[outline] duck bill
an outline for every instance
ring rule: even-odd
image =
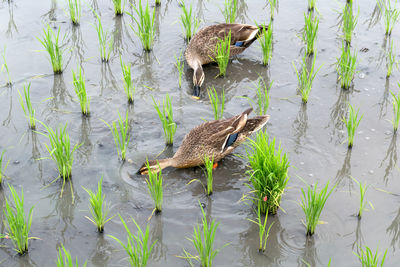
[[[197,99],[195,100],[199,100],[200,98],[200,86],[196,85],[194,85],[192,98]]]

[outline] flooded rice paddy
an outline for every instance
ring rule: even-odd
[[[0,240],[0,266],[55,266],[58,248],[62,243],[81,264],[87,260],[89,266],[128,266],[127,256],[118,243],[107,235],[113,235],[125,240],[125,230],[117,216],[105,225],[105,234],[98,234],[94,225],[88,219],[88,195],[82,187],[94,190],[103,175],[103,187],[111,215],[120,214],[127,221],[131,216],[143,227],[149,223],[151,241],[157,240],[149,261],[149,266],[189,266],[186,261],[178,257],[184,248],[195,253],[188,239],[201,216],[198,200],[204,203],[207,216],[220,223],[216,235],[216,248],[230,242],[215,258],[214,266],[307,266],[326,266],[330,258],[333,266],[360,266],[354,253],[359,245],[387,251],[386,266],[396,266],[400,261],[400,187],[397,144],[399,137],[392,131],[392,108],[390,91],[397,93],[400,74],[398,69],[386,80],[385,50],[388,43],[375,1],[355,1],[354,6],[359,7],[359,16],[351,46],[358,52],[358,66],[353,88],[346,90],[340,89],[335,65],[341,46],[340,15],[344,1],[318,0],[317,4],[320,21],[317,40],[316,67],[322,66],[315,79],[308,103],[303,105],[297,91],[298,81],[292,64],[299,66],[305,48],[300,38],[307,6],[306,1],[281,1],[274,22],[274,43],[272,60],[268,68],[262,65],[262,54],[257,42],[230,62],[225,78],[213,78],[219,73],[216,64],[204,67],[206,78],[199,102],[192,99],[192,71],[186,65],[181,89],[178,85],[178,72],[174,65],[174,56],[185,50],[186,45],[178,19],[181,12],[178,1],[164,0],[156,10],[156,39],[152,53],[145,53],[137,37],[129,26],[133,21],[129,16],[115,17],[111,0],[85,0],[80,26],[71,25],[64,1],[1,0],[0,5],[0,48],[6,47],[6,55],[13,86],[5,86],[6,74],[1,72],[0,103],[0,150],[6,149],[5,159],[11,161],[5,173],[8,177],[0,190],[0,208],[4,207],[4,200],[9,194],[7,183],[24,190],[26,207],[34,206],[31,235],[40,238],[29,242],[29,254],[17,256],[9,240]],[[291,163],[289,183],[277,215],[269,217],[268,224],[273,223],[265,253],[258,253],[258,227],[247,219],[256,218],[252,208],[239,200],[249,189],[245,186],[247,161],[236,154],[223,159],[214,173],[214,195],[207,197],[200,183],[186,184],[194,178],[206,181],[201,168],[179,170],[170,168],[164,170],[164,203],[162,213],[147,221],[153,211],[153,203],[147,192],[145,179],[135,174],[146,158],[171,157],[188,131],[205,120],[213,120],[213,113],[205,89],[213,85],[220,94],[224,90],[227,99],[225,117],[236,115],[249,107],[248,101],[241,96],[256,97],[253,85],[259,74],[267,81],[274,81],[270,94],[269,121],[266,127],[268,133],[279,140]],[[76,196],[73,205],[69,186],[60,199],[61,182],[50,183],[59,175],[55,163],[50,160],[45,145],[49,142],[44,136],[29,129],[18,99],[18,94],[28,82],[32,82],[31,95],[37,118],[52,127],[66,123],[72,144],[82,144],[76,152],[72,172],[72,187]],[[321,215],[322,224],[318,225],[314,237],[306,237],[303,212],[300,206],[301,190],[305,185],[301,179],[310,184],[324,185],[328,181],[338,184]],[[38,40],[46,24],[67,34],[64,73],[54,76],[47,56]],[[118,118],[118,112],[128,112],[131,138],[125,163],[119,161],[111,132],[102,120],[110,122]],[[161,124],[152,103],[152,97],[161,102],[167,94],[171,95],[177,130],[173,147],[165,147]],[[238,23],[251,23],[269,21],[269,9],[264,0],[238,0]],[[194,12],[202,21],[200,27],[223,22],[222,13],[223,1],[193,0]],[[79,65],[83,67],[92,112],[89,118],[82,117],[72,84],[72,71]],[[112,33],[114,46],[109,63],[101,63],[94,17],[91,7],[101,16],[104,28]],[[357,131],[353,149],[347,150],[347,134],[342,121],[349,103],[357,107],[364,116]],[[136,89],[134,104],[129,106],[123,87],[119,54],[132,65],[133,79]],[[365,197],[371,203],[360,221],[357,217],[359,198],[358,188],[351,176],[370,185]],[[400,47],[400,26],[396,25],[390,39],[394,41],[397,61]],[[243,144],[234,153],[246,155]],[[5,225],[0,221],[0,233],[5,233]],[[43,126],[38,125],[37,132],[44,132]],[[134,230],[134,224],[129,220],[129,226]],[[126,11],[133,12],[128,4]]]

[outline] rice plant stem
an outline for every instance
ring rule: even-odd
[[[206,155],[205,154],[204,159],[205,172],[207,179],[207,194],[210,195],[213,193],[213,173],[214,161],[214,157],[213,155],[211,159]]]
[[[218,65],[220,71],[218,75],[219,76],[225,76],[227,67],[229,62],[230,53],[231,39],[231,32],[229,32],[229,34],[222,39],[219,39],[214,51],[214,58],[212,57],[211,56],[212,60],[216,61]]]
[[[30,95],[30,89],[31,83],[29,83],[26,87],[24,84],[24,97],[18,90],[19,97],[19,101],[24,113],[26,118],[28,119],[29,126],[33,131],[36,127],[36,121],[35,114],[35,110],[32,106]]]
[[[392,100],[393,110],[394,116],[392,120],[393,128],[395,133],[397,132],[400,120],[400,94],[399,92],[396,96],[393,92],[391,92],[392,96]],[[400,83],[398,83],[399,88],[400,87]]]
[[[128,65],[126,64],[122,61],[122,57],[120,55],[120,62],[123,76],[123,80],[124,84],[123,83],[125,93],[126,93],[128,99],[128,103],[132,104],[134,100],[135,88],[133,85],[132,80],[131,69],[132,67],[130,63]]]
[[[89,116],[90,112],[90,107],[89,109],[90,104],[90,100],[87,94],[85,83],[84,75],[83,74],[82,69],[79,65],[77,71],[77,72],[72,71],[73,80],[74,90],[79,100],[80,105],[82,114],[86,116]]]
[[[61,73],[62,73],[63,69],[63,51],[61,47],[61,43],[59,43],[64,41],[66,37],[66,34],[61,40],[60,37],[60,28],[58,29],[57,34],[51,29],[49,25],[47,25],[47,28],[43,29],[43,35],[41,39],[39,37],[38,39],[45,49],[48,52],[53,69],[54,74]]]
[[[217,93],[214,87],[210,88],[209,87],[207,91],[208,93],[209,99],[211,103],[214,113],[214,119],[217,120],[222,119],[223,117],[224,110],[225,104],[225,98],[224,89],[222,92],[221,98],[219,98]]]
[[[106,122],[103,120],[104,123],[108,126],[112,133],[115,144],[117,149],[118,155],[121,159],[123,161],[125,161],[126,157],[126,152],[129,142],[130,137],[129,133],[128,116],[128,110],[126,113],[125,120],[123,120],[119,112],[117,112],[119,117],[118,121],[118,125],[114,120],[111,125]]]
[[[262,34],[258,39],[259,42],[262,50],[263,56],[263,63],[266,67],[267,66],[272,57],[273,40],[272,36],[273,30],[272,22],[271,24],[267,26],[265,24],[261,25],[263,26]]]
[[[349,105],[348,116],[348,118],[343,118],[343,122],[345,123],[347,129],[348,137],[348,146],[350,149],[353,145],[354,141],[355,132],[358,127],[363,116],[359,117],[359,110],[358,108],[356,112],[354,109],[351,105]]]
[[[188,42],[197,30],[199,26],[200,22],[197,18],[192,15],[192,5],[191,3],[189,9],[187,9],[183,1],[182,2],[181,8],[182,10],[182,14],[180,15],[180,19],[184,33],[184,37]]]
[[[224,3],[224,8],[222,11],[224,18],[226,23],[234,23],[236,19],[237,13],[237,1],[239,0],[225,0]]]
[[[72,259],[71,255],[65,248],[63,244],[62,243],[61,248],[58,249],[58,257],[56,263],[57,267],[74,267],[74,266],[78,267],[78,260],[76,257],[75,261],[75,265]],[[86,267],[87,263],[86,261],[83,265],[83,267]]]
[[[182,57],[182,51],[179,55],[179,57],[176,57],[176,55],[174,55],[175,59],[176,62],[174,63],[177,69],[179,74],[179,78],[178,81],[179,87],[181,87],[182,77],[184,70],[184,61]]]
[[[68,0],[68,9],[71,20],[74,25],[78,25],[80,21],[81,15],[81,0]]]
[[[148,170],[148,179],[146,179],[147,186],[151,197],[153,200],[155,207],[155,212],[161,212],[162,210],[163,198],[163,181],[162,172],[156,172],[151,169],[148,161],[147,160],[146,165],[146,166]],[[161,168],[159,165],[159,169],[161,170]]]
[[[5,150],[3,150],[0,157],[0,186],[1,186],[3,178],[4,177],[6,177],[4,173],[8,166],[9,162],[8,160],[3,167],[3,162],[4,158]]]
[[[167,145],[172,145],[177,126],[173,119],[173,114],[171,101],[171,97],[167,94],[165,100],[163,100],[162,105],[162,111],[161,108],[161,103],[157,104],[153,97],[153,105],[161,121],[164,133],[165,141]]]

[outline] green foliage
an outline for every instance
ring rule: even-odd
[[[105,223],[112,219],[112,217],[108,218],[107,218],[109,211],[105,201],[105,196],[102,192],[102,186],[103,176],[98,183],[98,187],[97,192],[94,192],[89,189],[83,188],[89,195],[90,199],[89,200],[90,203],[89,208],[91,214],[93,218],[88,218],[90,217],[84,216],[88,219],[94,224],[97,226],[97,229],[100,234],[104,231],[104,227]]]
[[[155,206],[155,212],[161,212],[162,210],[163,198],[163,180],[161,168],[160,166],[160,172],[156,172],[151,169],[148,161],[147,160],[146,165],[146,166],[148,170],[148,179],[146,179],[148,190],[152,199],[153,199]]]
[[[399,125],[400,119],[400,94],[399,92],[396,96],[393,92],[391,92],[392,96],[392,101],[394,117],[392,121],[393,126],[394,130],[394,132],[398,132],[397,131]],[[400,87],[400,83],[398,83],[399,88]]]
[[[128,98],[128,103],[132,104],[134,100],[135,88],[133,85],[132,81],[131,70],[131,63],[127,64],[129,65],[125,64],[122,60],[122,58],[120,55],[120,62],[123,75],[124,89],[124,90]]]
[[[342,88],[346,89],[350,88],[350,86],[356,72],[356,68],[357,54],[355,50],[353,54],[351,54],[350,49],[351,48],[347,47],[344,43],[342,45],[340,58],[338,58],[337,63],[337,71],[339,75],[339,77],[340,83]]]
[[[393,52],[393,39],[390,43],[390,48],[389,46],[388,52],[386,57],[387,73],[386,77],[390,77],[392,73],[394,64],[396,67],[397,68],[398,63],[395,58],[396,56]]]
[[[223,39],[219,39],[219,40],[215,48],[214,53],[215,57],[211,59],[217,62],[220,72],[218,76],[225,76],[227,67],[229,62],[230,53],[231,33],[230,31],[229,34]]]
[[[319,19],[310,12],[308,15],[304,12],[304,19],[305,23],[304,30],[302,36],[303,41],[306,43],[306,54],[309,55],[313,54],[315,50],[315,42],[319,25]]]
[[[161,5],[161,0],[155,0],[155,4],[157,5]]]
[[[74,25],[78,25],[80,21],[81,15],[81,0],[68,0],[68,9],[71,20]]]
[[[186,40],[190,40],[197,30],[199,26],[200,22],[193,14],[192,16],[192,4],[190,4],[190,8],[188,10],[186,7],[184,3],[185,2],[181,2],[182,13],[180,17],[184,34]]]
[[[299,90],[302,96],[302,100],[304,104],[308,102],[308,98],[311,91],[313,80],[315,79],[317,72],[318,74],[319,69],[315,71],[315,64],[316,54],[314,54],[312,61],[310,70],[308,70],[307,65],[307,58],[306,53],[303,57],[302,61],[301,72],[298,71],[294,64],[293,65],[295,69],[298,80],[299,86]]]
[[[49,25],[47,25],[47,28],[43,29],[43,35],[41,39],[39,37],[38,39],[48,53],[49,55],[53,70],[54,73],[62,73],[63,69],[63,52],[64,52],[61,47],[61,42],[65,41],[66,35],[61,39],[60,38],[60,27],[58,30],[56,35]]]
[[[251,169],[247,173],[249,176],[249,182],[247,185],[255,195],[252,199],[255,204],[260,205],[261,213],[265,214],[268,212],[272,214],[276,214],[279,207],[282,196],[289,180],[288,175],[289,161],[286,153],[283,153],[280,143],[277,150],[275,147],[275,137],[270,143],[268,134],[262,131],[258,131],[255,140],[248,140],[246,152],[248,161]],[[267,201],[263,201],[266,197]]]
[[[24,196],[23,189],[21,189],[21,196],[19,196],[12,185],[8,185],[11,193],[11,197],[7,198],[5,203],[5,207],[3,210],[5,217],[4,224],[6,228],[6,235],[1,235],[0,233],[0,238],[5,238],[11,240],[14,246],[14,248],[19,254],[23,254],[28,251],[28,242],[31,237],[29,237],[29,232],[31,227],[33,207],[31,207],[27,216],[26,216],[24,208]]]
[[[75,260],[75,265],[72,259],[71,254],[65,249],[64,245],[61,245],[61,248],[58,249],[58,256],[56,264],[57,264],[57,267],[77,267],[79,266],[77,258]],[[87,263],[86,261],[83,266],[84,267],[86,267]]]
[[[367,246],[364,247],[366,248],[359,247],[360,251],[358,255],[356,252],[352,252],[359,258],[362,267],[376,267],[380,266],[382,267],[384,264],[387,253],[387,249],[386,249],[381,261],[380,265],[379,266],[379,261],[380,255],[377,248],[377,250],[374,254],[371,249]]]
[[[153,47],[155,36],[154,17],[155,19],[155,9],[153,9],[153,13],[151,15],[150,11],[148,1],[144,9],[142,5],[141,0],[139,2],[135,5],[131,4],[136,14],[136,17],[129,13],[128,13],[136,23],[137,25],[137,30],[135,30],[131,24],[130,26],[135,33],[139,38],[145,51],[150,51]]]
[[[358,127],[363,116],[362,114],[360,118],[358,118],[359,110],[358,108],[356,113],[354,109],[351,105],[349,105],[348,116],[348,118],[343,118],[343,122],[345,123],[347,129],[348,137],[348,146],[350,149],[353,145],[354,141],[355,132]]]
[[[377,0],[377,4],[380,10],[384,22],[385,30],[385,34],[387,35],[391,35],[393,28],[398,20],[400,15],[400,11],[394,6],[392,6],[392,1],[388,0]],[[395,3],[396,4],[397,0]]]
[[[255,86],[257,97],[258,114],[261,115],[265,115],[267,112],[269,105],[269,91],[272,86],[273,82],[273,80],[268,87],[264,80],[260,75],[258,82]]]
[[[126,0],[112,0],[112,1],[114,5],[115,15],[120,16],[118,15],[123,15],[125,6]]]
[[[176,62],[174,63],[179,73],[179,77],[178,84],[179,82],[179,87],[181,87],[182,77],[184,70],[184,61],[182,53],[182,51],[179,55],[179,57],[176,57],[176,55],[174,55],[175,59]]]
[[[4,158],[5,150],[3,150],[0,157],[0,186],[1,186],[3,178],[4,177],[6,177],[4,173],[7,168],[7,167],[9,163],[9,161],[7,161],[7,162],[3,167],[3,162]]]
[[[108,62],[110,58],[111,51],[113,50],[113,39],[109,32],[104,30],[102,24],[100,16],[95,12],[94,13],[97,18],[97,22],[96,20],[95,28],[98,36],[99,43],[99,47],[101,59],[104,62]]]
[[[224,17],[226,23],[235,23],[236,18],[237,14],[237,0],[225,0],[224,3],[224,8],[222,11],[222,13]]]
[[[268,217],[267,211],[264,217],[264,222],[262,219],[261,209],[261,205],[259,203],[257,206],[257,221],[256,221],[249,219],[248,220],[258,225],[259,229],[259,250],[260,252],[264,252],[266,250],[267,238],[268,240],[270,230],[273,224],[273,223],[270,225],[268,229],[266,229],[266,228]]]
[[[209,99],[213,109],[214,113],[214,119],[217,120],[222,119],[223,117],[224,110],[225,104],[225,98],[224,89],[222,92],[221,98],[219,98],[217,93],[214,87],[210,88],[209,87],[207,91],[208,93]]]
[[[126,112],[125,120],[123,120],[119,112],[118,113],[119,118],[118,121],[118,126],[117,128],[117,124],[114,120],[111,125],[104,121],[103,122],[108,126],[112,133],[118,153],[118,156],[120,156],[122,161],[125,161],[126,157],[126,152],[129,142],[130,137],[129,133],[128,116],[128,112]]]
[[[87,95],[87,91],[86,91],[84,75],[83,76],[82,70],[80,66],[78,66],[77,72],[76,74],[73,70],[72,72],[73,78],[74,90],[79,100],[82,114],[86,116],[89,116],[90,112],[89,107],[90,103],[90,99]]]
[[[205,172],[207,179],[207,194],[210,195],[213,193],[213,175],[214,159],[214,155],[211,159],[206,155],[205,154],[203,161],[204,159]]]
[[[316,0],[308,0],[308,9],[310,10],[314,10],[316,5]]]
[[[357,24],[358,15],[358,13],[356,17],[353,13],[353,9],[352,4],[346,3],[344,8],[342,17],[343,17],[342,25],[343,37],[346,43],[349,44],[351,43],[352,35],[355,28]]]
[[[31,129],[35,129],[36,127],[35,109],[32,106],[30,95],[30,89],[31,83],[29,83],[26,87],[24,84],[24,97],[18,90],[19,97],[19,101],[25,115],[25,116],[28,120],[29,125]]]
[[[307,194],[304,189],[301,189],[302,193],[302,198],[300,204],[305,214],[306,218],[306,223],[305,223],[307,230],[307,235],[313,235],[317,224],[319,223],[319,218],[326,202],[336,185],[333,186],[329,192],[328,191],[329,181],[321,191],[317,192],[317,183],[313,188],[309,185],[307,185]]]
[[[2,70],[5,70],[7,74],[6,85],[11,85],[12,83],[12,82],[8,66],[5,55],[5,52],[6,48],[4,48],[4,50],[2,54],[3,64],[1,66],[0,73],[4,71]]]
[[[170,96],[167,93],[165,101],[163,99],[162,106],[162,111],[161,108],[161,104],[160,102],[158,106],[153,97],[153,105],[157,112],[162,124],[164,133],[165,141],[167,145],[172,145],[177,126],[173,119],[173,114],[171,100]]]
[[[156,242],[155,240],[149,247],[149,226],[147,225],[144,233],[140,227],[132,217],[133,222],[136,226],[138,231],[136,235],[132,234],[132,233],[123,219],[119,214],[121,221],[125,228],[127,232],[127,243],[125,244],[119,239],[115,237],[110,235],[110,237],[117,241],[125,250],[129,257],[129,261],[131,266],[138,267],[144,267],[146,266],[152,250],[154,245]]]
[[[258,39],[259,42],[262,50],[263,56],[263,63],[265,66],[268,65],[272,57],[273,40],[272,36],[273,37],[272,33],[273,31],[272,26],[273,28],[272,24],[271,24],[267,26],[265,24],[261,25],[263,26],[262,34]],[[268,28],[267,30],[265,29]]]
[[[277,0],[268,0],[269,5],[270,9],[270,19],[272,20],[274,19],[274,15],[277,5]]]
[[[363,211],[364,211],[366,202],[365,199],[365,195],[367,188],[368,190],[369,185],[365,184],[367,183],[362,183],[353,178],[354,181],[358,184],[360,193],[360,196],[359,211],[357,215],[359,219],[360,217],[361,219],[362,215]]]

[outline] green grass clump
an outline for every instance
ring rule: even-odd
[[[389,46],[388,52],[386,57],[387,73],[386,77],[390,77],[393,71],[393,67],[395,64],[396,68],[398,63],[397,64],[395,57],[397,56],[393,53],[393,49],[394,45],[393,44],[393,39],[390,43],[390,48]]]
[[[312,11],[313,10],[315,9],[316,4],[316,0],[308,0],[308,10]]]
[[[347,47],[344,43],[342,44],[341,55],[339,59],[338,57],[337,64],[337,71],[339,75],[339,79],[340,81],[341,87],[345,89],[349,89],[353,79],[356,72],[356,68],[357,54],[355,50],[353,54],[351,54],[350,49],[351,48]]]
[[[2,54],[3,64],[2,63],[0,73],[4,71],[2,70],[5,70],[7,74],[6,85],[7,86],[11,85],[12,83],[12,82],[8,66],[5,55],[5,52],[6,48],[4,48],[4,50]]]
[[[113,4],[114,4],[114,8],[115,14],[116,15],[118,16],[123,15],[125,6],[126,0],[112,0]]]
[[[267,238],[268,240],[270,230],[273,224],[273,223],[270,225],[268,229],[266,229],[267,222],[268,218],[268,214],[267,213],[264,217],[264,222],[262,219],[261,209],[261,205],[259,203],[257,206],[257,221],[256,221],[249,219],[248,220],[258,225],[259,229],[259,252],[263,252],[266,250]]]
[[[50,60],[52,65],[53,71],[55,74],[62,73],[63,69],[63,51],[61,47],[61,42],[65,41],[66,35],[61,39],[60,38],[60,28],[58,29],[57,34],[53,31],[49,25],[47,25],[47,28],[43,29],[43,34],[44,34],[41,39],[39,37],[38,39],[48,53],[50,57]]]
[[[174,63],[179,73],[179,77],[178,81],[179,87],[181,87],[182,77],[184,70],[184,61],[182,53],[182,51],[179,55],[179,57],[176,57],[176,55],[174,55],[175,59],[176,62]]]
[[[303,56],[301,69],[300,73],[295,66],[293,63],[298,79],[299,86],[299,90],[301,94],[303,103],[307,103],[308,102],[308,98],[311,91],[313,80],[315,79],[317,72],[318,74],[319,69],[315,71],[315,64],[316,54],[314,54],[312,61],[310,70],[308,70],[307,65],[307,58],[306,54]]]
[[[29,83],[26,87],[24,84],[24,97],[18,90],[19,96],[19,101],[24,113],[26,118],[27,118],[29,125],[29,126],[33,131],[36,127],[36,121],[35,114],[35,110],[32,106],[30,95],[30,89],[31,83]]]
[[[222,13],[224,17],[226,23],[234,23],[236,19],[237,13],[237,0],[225,0],[224,3],[224,8],[222,11]]]
[[[223,117],[224,110],[225,104],[225,98],[224,89],[222,92],[221,98],[219,98],[217,93],[214,87],[210,88],[209,87],[207,91],[208,93],[209,99],[213,109],[214,113],[214,119],[217,120],[222,119]]]
[[[313,54],[315,50],[315,43],[318,29],[319,25],[319,20],[316,16],[314,17],[313,18],[313,13],[309,12],[308,15],[304,12],[304,19],[305,23],[304,30],[302,36],[303,41],[306,43],[306,54],[309,55]]]
[[[102,192],[102,186],[103,176],[98,183],[98,187],[97,192],[93,192],[93,191],[89,189],[83,188],[89,195],[90,199],[89,200],[90,203],[89,208],[91,214],[93,218],[88,218],[90,217],[84,216],[88,219],[94,224],[97,226],[97,229],[100,234],[104,231],[104,227],[105,223],[112,219],[112,217],[108,218],[107,218],[109,211],[105,201],[105,196]]]
[[[127,64],[129,65],[125,64],[122,60],[122,58],[120,55],[120,62],[123,75],[123,79],[124,85],[123,83],[124,89],[124,90],[128,98],[128,103],[132,104],[134,100],[135,88],[133,85],[132,81],[131,70],[131,63]]]
[[[80,21],[81,15],[81,0],[68,0],[68,9],[71,20],[74,25],[78,25]]]
[[[268,0],[269,5],[270,9],[270,19],[272,20],[274,19],[274,15],[277,5],[277,0]]]
[[[260,76],[258,80],[258,82],[255,86],[257,97],[258,114],[261,115],[265,115],[267,112],[269,105],[269,91],[272,86],[273,82],[272,80],[269,86],[267,86],[267,85],[262,77]]]
[[[394,117],[392,121],[393,126],[394,130],[394,132],[397,132],[400,120],[400,94],[399,92],[396,96],[393,92],[391,92],[392,96],[392,101]],[[398,83],[399,88],[400,87],[400,83]]]
[[[359,111],[359,109],[358,108],[356,112],[354,109],[351,105],[349,105],[348,116],[348,118],[343,118],[343,122],[345,123],[347,129],[348,137],[348,147],[351,148],[352,148],[354,141],[355,132],[358,127],[363,116],[362,114],[360,118],[358,117]]]
[[[155,13],[155,9],[153,9],[152,15],[150,12],[148,1],[144,9],[142,5],[141,0],[138,1],[140,2],[135,4],[137,5],[132,5],[136,14],[136,17],[129,13],[126,13],[133,18],[137,25],[137,30],[134,29],[132,25],[129,25],[132,29],[139,38],[145,51],[151,51],[153,47],[155,36],[155,29],[154,25]]]
[[[207,179],[207,194],[210,195],[213,193],[213,175],[214,159],[214,155],[211,159],[206,155],[205,154],[203,161],[204,159],[205,172]]]
[[[217,62],[220,71],[218,76],[225,76],[227,67],[229,62],[230,53],[231,33],[230,31],[229,34],[222,39],[219,39],[219,40],[215,48],[214,53],[215,57],[211,59]]]
[[[366,203],[365,199],[365,195],[367,188],[368,190],[369,185],[365,184],[367,183],[362,183],[353,178],[353,180],[357,183],[359,187],[360,195],[359,211],[357,215],[359,219],[361,219],[363,211],[364,211]]]
[[[90,103],[90,99],[87,95],[87,93],[85,85],[85,80],[82,71],[82,69],[79,65],[78,68],[77,72],[72,71],[74,90],[79,100],[82,114],[86,116],[89,116],[90,112],[89,107]]]
[[[155,212],[161,212],[162,210],[163,198],[163,179],[161,169],[161,167],[159,172],[156,172],[151,169],[148,161],[147,160],[146,165],[146,166],[148,170],[148,179],[146,179],[146,181],[149,193],[154,202],[155,206]]]
[[[156,6],[161,5],[161,0],[155,0],[155,5],[158,5]]]
[[[104,62],[108,62],[110,58],[111,52],[113,49],[113,39],[109,32],[104,30],[102,24],[100,16],[95,12],[97,19],[95,26],[96,31],[98,36],[99,43],[99,47],[101,59]]]
[[[4,165],[6,166],[3,166],[3,162],[4,158],[5,150],[3,150],[0,157],[0,186],[1,186],[3,178],[4,177],[6,177],[4,173],[7,168],[7,167],[9,163],[9,162],[8,160],[6,164]]]
[[[359,258],[362,267],[374,267],[383,266],[386,258],[387,252],[387,248],[379,264],[379,260],[380,256],[378,250],[378,248],[374,254],[371,249],[367,246],[364,247],[366,248],[358,247],[360,248],[360,252],[358,255],[356,252],[352,252]]]
[[[353,13],[353,8],[351,4],[347,3],[346,3],[344,8],[343,11],[343,18],[342,25],[343,37],[346,43],[349,44],[351,43],[352,35],[355,28],[357,24],[358,14],[356,17]]]
[[[319,191],[317,191],[317,183],[313,188],[307,184],[307,193],[301,188],[302,194],[302,198],[300,204],[305,214],[306,218],[306,223],[305,223],[307,231],[307,235],[310,236],[314,234],[316,226],[319,222],[320,215],[328,198],[332,192],[336,185],[333,186],[329,192],[328,191],[329,182]]]
[[[266,67],[268,65],[270,60],[271,60],[272,56],[273,39],[272,36],[273,29],[272,28],[272,24],[271,24],[267,26],[265,24],[261,25],[263,26],[262,34],[258,39],[259,42],[262,50],[263,56],[263,63]],[[268,27],[267,31],[266,28],[266,27]]]
[[[119,112],[118,113],[119,118],[118,121],[118,126],[117,128],[117,124],[114,120],[111,125],[104,121],[103,122],[108,126],[112,133],[114,139],[118,154],[122,161],[125,161],[126,157],[126,152],[129,142],[130,137],[129,133],[128,116],[128,112],[126,112],[125,120],[123,120]]]
[[[110,237],[117,241],[125,250],[129,257],[129,261],[131,266],[138,267],[144,267],[146,266],[152,250],[154,245],[155,245],[156,241],[149,245],[149,226],[147,225],[144,233],[140,227],[132,217],[133,222],[136,226],[138,231],[136,235],[132,234],[132,233],[123,219],[119,214],[119,216],[127,232],[127,243],[125,244],[119,239],[115,237],[110,235]]]
[[[255,204],[260,205],[261,213],[265,214],[268,212],[272,214],[276,214],[279,207],[282,196],[289,180],[288,175],[289,161],[286,153],[283,153],[280,143],[277,150],[275,147],[275,138],[270,142],[268,134],[262,131],[258,131],[255,140],[249,140],[246,151],[249,164],[251,169],[247,172],[249,176],[249,182],[247,185],[255,195],[252,199]],[[267,201],[263,201],[266,197]]]
[[[0,233],[0,238],[5,238],[11,240],[14,246],[14,248],[19,254],[23,254],[28,251],[28,242],[31,237],[29,237],[29,232],[31,227],[32,219],[33,207],[31,207],[27,216],[26,216],[24,208],[24,196],[23,189],[21,189],[21,196],[19,196],[12,185],[8,185],[11,193],[11,197],[7,198],[5,203],[5,207],[3,211],[5,216],[4,224],[6,228],[6,235],[1,235]]]
[[[57,266],[58,267],[77,267],[79,266],[77,257],[75,260],[75,265],[74,263],[70,253],[65,249],[64,245],[61,245],[61,248],[58,249],[58,257],[56,262]],[[87,263],[86,261],[83,266],[84,267],[86,267]]]
[[[203,215],[201,224],[202,225],[198,224],[194,227],[194,231],[192,239],[188,238],[189,241],[191,241],[198,254],[199,255],[194,256],[192,255],[184,249],[183,250],[184,254],[183,258],[187,259],[193,267],[191,260],[193,259],[199,262],[202,267],[211,267],[214,259],[221,249],[229,244],[225,244],[222,248],[218,249],[213,249],[215,238],[215,234],[219,224],[218,222],[217,224],[214,218],[210,223],[208,223],[206,215],[200,203],[199,204]]]
[[[192,4],[190,4],[190,8],[188,10],[186,7],[183,1],[181,6],[182,10],[182,13],[180,17],[181,22],[184,33],[184,38],[189,41],[198,29],[200,22],[193,14],[192,16]]]
[[[167,94],[165,100],[163,100],[162,105],[162,111],[161,108],[161,104],[160,102],[158,106],[153,97],[153,105],[157,112],[162,124],[164,133],[165,141],[167,145],[172,145],[177,126],[173,119],[173,114],[171,101],[171,97]]]
[[[385,34],[387,35],[391,35],[393,29],[400,16],[400,12],[396,7],[392,7],[392,4],[390,0],[386,1],[387,0],[377,0],[377,4],[380,10],[384,22],[385,30]]]

